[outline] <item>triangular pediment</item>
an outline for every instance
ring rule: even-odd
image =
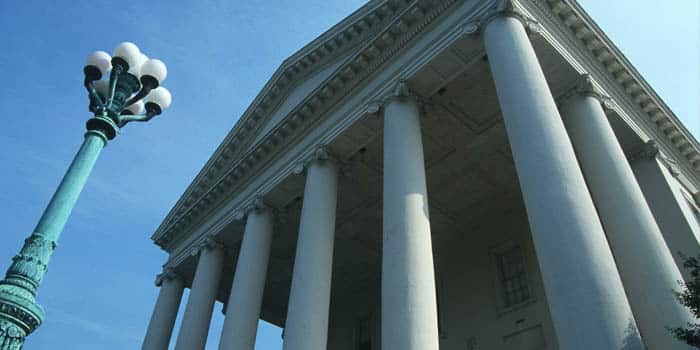
[[[182,215],[194,205],[198,198],[205,196],[211,185],[215,183],[262,140],[276,128],[282,120],[289,117],[291,112],[317,88],[319,84],[334,75],[356,56],[358,49],[373,41],[414,2],[410,0],[372,0],[350,15],[284,61],[276,71],[234,126],[192,182],[163,222],[154,237],[159,235],[159,231],[180,219]]]
[[[317,67],[305,77],[299,79],[287,92],[286,97],[280,100],[278,105],[268,114],[263,119],[253,132],[253,134],[245,148],[247,150],[258,142],[268,134],[276,126],[321,83],[329,77],[352,56],[351,51],[352,48],[349,49],[323,65]]]
[[[373,0],[283,62],[173,208],[153,236],[157,244],[169,250],[176,245],[176,237],[181,238],[230,197],[237,187],[254,177],[260,169],[296,137],[311,129],[324,113],[350,93],[359,82],[371,79],[373,72],[395,60],[397,55],[414,43],[415,39],[436,27],[451,9],[461,5],[482,7],[511,1],[501,0],[476,5],[458,0]],[[590,50],[603,67],[614,67],[617,73],[612,76],[610,84],[619,83],[653,122],[663,127],[670,140],[693,169],[700,171],[700,157],[697,143],[680,125],[677,120],[612,44],[575,3],[558,0],[538,0],[527,4],[531,9],[547,14],[538,16],[551,28],[562,27],[562,32],[576,29],[575,39],[583,41],[568,44],[582,50]],[[476,23],[466,22],[454,32],[473,34],[478,32]],[[527,27],[537,32],[539,24],[532,19]],[[450,67],[437,67],[436,72]],[[478,120],[474,128],[480,128]]]
[[[410,1],[377,1],[371,1],[285,60],[277,70],[233,128],[220,147],[236,148],[232,155],[234,157],[247,151],[268,133],[322,82],[330,76],[345,62],[353,56],[354,50],[377,35]]]

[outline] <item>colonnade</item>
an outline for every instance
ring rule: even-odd
[[[676,302],[671,290],[682,277],[638,183],[593,90],[582,89],[571,95],[558,110],[519,14],[504,11],[486,20],[482,26],[483,37],[518,175],[549,308],[560,349],[684,349],[666,330],[665,326],[682,325],[693,318]],[[382,291],[382,349],[439,350],[434,271],[419,106],[413,97],[401,89],[383,105],[384,135]],[[338,180],[337,163],[328,155],[321,151],[306,167],[306,181],[284,338],[284,350],[326,349]],[[249,210],[220,343],[219,349],[253,350],[272,236],[273,213],[263,205]],[[203,349],[224,260],[223,248],[213,241],[202,246],[192,288],[176,343],[177,350]],[[161,289],[142,349],[161,350],[168,347],[184,284],[170,274],[160,279]]]

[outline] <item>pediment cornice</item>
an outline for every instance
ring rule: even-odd
[[[286,65],[289,69],[302,68],[302,60],[304,49],[285,62],[226,138],[177,203],[152,237],[156,244],[169,251],[178,238],[206,215],[202,215],[221,205],[223,199],[233,192],[257,169],[263,166],[274,153],[282,149],[316,122],[318,118],[402,49],[458,0],[397,0],[395,1],[371,2],[363,8],[362,16],[346,26],[352,28],[358,23],[368,23],[368,18],[389,19],[383,27],[361,45],[355,52],[272,129],[263,137],[248,147],[242,147],[256,135],[252,132],[270,111],[258,110],[272,105],[271,95],[284,96],[270,86],[285,73],[280,73]],[[325,47],[323,36],[315,41],[317,47]],[[317,62],[309,59],[306,64],[310,67]]]
[[[532,0],[524,3],[533,4],[570,31],[577,42],[577,46],[584,48],[588,53],[603,69],[603,73],[607,80],[626,95],[625,101],[618,101],[639,110],[647,120],[653,134],[648,136],[656,140],[677,156],[678,163],[683,165],[696,180],[700,180],[700,146],[697,141],[683,125],[677,117],[614,44],[586,13],[576,1],[566,0]]]
[[[152,237],[156,244],[169,251],[209,213],[222,206],[222,202],[243,185],[278,152],[302,135],[327,111],[406,46],[451,6],[462,0],[399,0],[395,1],[373,1],[285,61],[248,109],[164,220]],[[571,31],[580,42],[605,68],[607,72],[625,91],[629,100],[635,102],[658,130],[655,138],[664,137],[683,159],[696,178],[700,178],[700,146],[676,117],[614,45],[573,0],[530,0],[521,2],[527,8],[533,5],[541,8]],[[336,38],[357,37],[364,25],[366,35],[346,61],[340,66],[262,138],[253,139],[261,123],[298,82],[315,68],[336,57],[331,49]],[[375,21],[368,18],[374,14],[383,27],[370,35],[367,31]],[[513,2],[509,0],[498,0],[494,3]]]

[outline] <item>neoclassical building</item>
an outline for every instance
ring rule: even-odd
[[[185,288],[191,288],[174,348],[180,350],[204,349],[215,302],[224,303],[225,320],[218,349],[253,350],[259,318],[283,328],[284,350],[626,349],[688,349],[665,330],[693,320],[691,314],[675,300],[673,292],[684,277],[680,254],[699,255],[700,145],[575,0],[372,0],[285,61],[244,113],[151,238],[170,255],[155,283],[161,288],[142,349],[167,349]]]

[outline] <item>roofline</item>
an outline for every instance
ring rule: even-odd
[[[333,39],[334,34],[341,35],[361,19],[388,4],[397,1],[371,0],[317,37],[283,61],[253,100],[216,149],[211,156],[188,186],[153,234],[151,239],[155,240],[159,234],[172,219],[188,198],[195,190],[198,184],[202,183],[208,172],[222,155],[238,141],[236,136],[240,135],[242,129],[250,128],[254,122],[260,121],[260,116],[254,117],[255,113],[271,93],[276,84],[281,82],[284,73],[293,68],[295,64],[302,62],[306,57],[311,55],[328,41]],[[294,85],[295,81],[291,81],[288,85]]]
[[[625,90],[629,100],[637,104],[648,116],[652,123],[658,126],[658,134],[667,136],[665,143],[674,146],[684,159],[684,163],[696,181],[700,182],[700,146],[692,134],[687,130],[676,116],[614,44],[575,0],[530,0],[545,4],[555,14],[558,21],[570,29],[579,40],[580,44],[602,63],[608,72]],[[274,82],[278,82],[284,70],[302,62],[311,54],[305,51],[324,46],[332,32],[345,30],[360,21],[364,20],[364,15],[384,6],[392,6],[390,1],[373,0],[349,16],[293,55],[283,63],[253,102],[200,172],[153,235],[152,240],[165,249],[166,243],[159,240],[166,232],[179,231],[180,219],[174,222],[173,219],[183,217],[194,209],[199,212],[210,210],[213,205],[208,199],[209,191],[214,185],[219,186],[224,179],[213,179],[213,186],[207,183],[210,170],[227,157],[232,157],[230,147],[245,137],[240,135],[254,117],[256,110],[273,91],[271,87]],[[205,195],[195,199],[193,193],[202,186],[207,186]],[[258,149],[253,149],[242,156],[248,157],[266,146],[264,141],[257,144]],[[347,66],[352,66],[355,61],[342,65],[329,79],[341,74]],[[602,45],[598,46],[586,45],[588,39],[598,39]],[[392,3],[410,3],[415,6],[419,1],[396,0]],[[564,14],[576,16],[573,22],[562,16]],[[320,92],[315,91],[307,98],[309,99]],[[306,106],[309,102],[302,102],[300,106]],[[583,26],[574,27],[579,21]],[[176,232],[179,237],[183,232]],[[497,0],[500,2],[512,0]],[[229,171],[223,174],[228,176]]]

